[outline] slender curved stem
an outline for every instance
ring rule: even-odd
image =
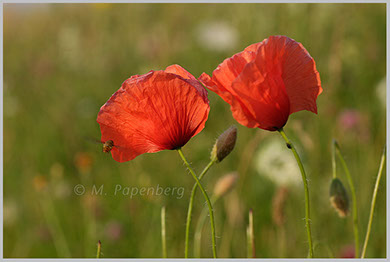
[[[353,224],[354,228],[355,246],[355,258],[359,258],[359,248],[360,250],[359,243],[359,231],[358,224],[357,205],[356,194],[354,185],[351,174],[341,153],[340,148],[337,142],[335,140],[333,143],[340,161],[347,176],[347,178],[351,192],[352,202],[352,208]]]
[[[195,183],[192,189],[191,194],[188,210],[187,214],[186,227],[185,246],[185,258],[188,258],[189,240],[190,224],[191,224],[193,205],[198,185],[195,181]],[[202,172],[199,177],[199,179],[200,181],[203,177],[215,162],[215,160],[211,160],[207,166],[206,166]]]
[[[100,258],[101,254],[101,242],[99,239],[97,247],[97,254],[96,258]]]
[[[207,193],[204,189],[197,176],[186,159],[181,149],[177,149],[178,152],[183,161],[186,165],[191,174],[196,181],[196,182],[200,189],[207,203],[209,210],[210,221],[212,234],[212,245],[213,257],[215,258],[217,257],[216,248],[215,231],[215,227],[213,211],[212,205]],[[188,252],[186,253],[187,257],[188,257]]]
[[[248,252],[247,257],[250,258],[256,258],[255,242],[254,238],[253,219],[253,213],[252,209],[250,209],[249,214],[249,223],[247,229],[247,238]]]
[[[386,155],[385,149],[384,148],[382,155],[379,170],[377,175],[377,179],[375,185],[373,195],[371,204],[371,208],[369,218],[365,239],[362,251],[361,258],[364,258],[365,256],[367,246],[371,230],[372,223],[373,219],[374,209],[375,209],[376,199],[380,181],[384,166]]]
[[[290,148],[293,153],[298,165],[301,172],[304,187],[305,195],[305,217],[307,236],[309,244],[309,258],[313,258],[313,245],[312,241],[311,232],[310,207],[309,196],[309,192],[306,174],[301,160],[294,146],[288,138],[284,132],[283,128],[277,131],[279,131],[279,132],[282,136],[287,144],[288,148]]]
[[[336,143],[334,139],[333,141],[332,148],[332,167],[333,177],[334,179],[337,178],[336,169],[336,151],[335,153],[336,149],[335,147]]]
[[[198,220],[195,231],[194,240],[194,257],[196,258],[200,258],[200,250],[201,250],[200,246],[202,234],[202,230],[207,216],[207,209],[205,208],[203,208],[199,217]],[[214,196],[211,198],[211,202],[213,206],[217,201],[219,198]]]
[[[165,206],[163,206],[161,210],[161,228],[162,246],[162,254],[163,258],[167,258],[166,241],[166,227],[165,210]]]

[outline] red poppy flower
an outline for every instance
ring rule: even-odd
[[[249,46],[243,51],[225,60],[213,72],[212,77],[204,73],[199,78],[208,88],[216,93],[231,105],[232,116],[241,124],[251,128],[258,127],[265,130],[276,131],[283,127],[287,121],[290,114],[304,109],[317,114],[316,98],[322,91],[319,74],[316,69],[315,62],[303,46],[299,43],[285,36],[272,36],[263,41]]]
[[[209,113],[209,102],[207,96],[207,92],[194,76],[178,65],[168,66],[165,71],[151,71],[143,76],[135,75],[125,81],[120,88],[100,109],[97,119],[102,133],[101,141],[113,140],[114,145],[111,151],[113,158],[119,162],[125,162],[133,159],[140,154],[156,152],[167,149],[171,150],[180,148],[203,129]]]

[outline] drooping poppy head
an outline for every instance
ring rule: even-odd
[[[211,90],[215,92],[231,105],[231,110],[234,118],[241,124],[251,128],[258,127],[265,130],[276,131],[283,127],[286,123],[290,114],[304,109],[317,114],[316,98],[322,91],[319,73],[316,69],[315,62],[304,47],[299,43],[285,36],[272,36],[263,41],[249,46],[243,51],[223,61],[213,72],[212,77],[204,73],[198,79]]]
[[[206,90],[194,76],[178,65],[168,66],[164,71],[151,71],[143,76],[135,75],[125,81],[122,85],[101,108],[98,114],[97,121],[100,125],[102,142],[112,140],[113,144],[111,152],[114,159],[119,162],[130,161],[140,154],[156,152],[167,149],[171,150],[180,148],[203,129],[209,113],[209,103]]]

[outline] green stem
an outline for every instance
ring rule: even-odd
[[[367,246],[371,230],[372,223],[376,200],[378,190],[380,181],[384,166],[385,163],[386,153],[384,148],[382,155],[379,170],[377,175],[377,179],[375,185],[373,195],[371,204],[371,208],[369,218],[364,244],[363,246],[361,258],[364,258],[365,256]]]
[[[101,254],[101,242],[99,239],[97,247],[97,256],[95,257],[100,258]]]
[[[186,227],[185,246],[185,258],[188,258],[189,242],[189,237],[190,227],[192,216],[193,205],[196,193],[196,192],[198,185],[196,181],[192,189],[191,194],[188,210],[187,214]],[[206,166],[202,172],[199,177],[199,179],[200,181],[203,177],[215,162],[215,160],[211,160],[207,166]]]
[[[201,247],[200,249],[201,243],[201,239],[203,226],[207,216],[207,209],[205,208],[203,208],[200,215],[196,226],[194,238],[194,257],[196,258],[200,258],[201,252]],[[213,206],[218,201],[216,200],[220,199],[214,196],[211,198],[211,202]]]
[[[165,211],[165,206],[163,206],[161,210],[161,228],[162,246],[162,254],[163,258],[167,258],[166,241],[166,234]]]
[[[357,205],[356,194],[354,185],[351,174],[341,153],[340,148],[337,142],[335,140],[333,143],[340,161],[347,176],[347,178],[351,192],[352,200],[352,208],[353,224],[354,228],[355,246],[355,258],[359,258],[359,233],[358,224]]]
[[[335,140],[333,140],[332,151],[332,165],[333,177],[334,179],[337,178],[336,171],[336,155],[335,150],[336,152],[336,148],[335,144],[336,144]]]
[[[255,258],[256,256],[255,245],[254,236],[253,219],[253,213],[252,208],[249,212],[249,222],[247,232],[248,236],[248,258]]]
[[[214,218],[212,205],[210,200],[206,192],[200,182],[199,179],[195,173],[186,159],[181,149],[178,149],[177,151],[193,177],[196,181],[196,182],[200,189],[207,203],[209,210],[210,221],[212,234],[212,243],[213,257],[215,258],[217,257],[216,250],[215,229]],[[188,248],[185,254],[187,259],[188,257]],[[191,197],[192,199],[195,194],[194,193]],[[211,168],[211,166],[213,164],[209,164]],[[192,206],[191,208],[191,214],[192,212]],[[190,209],[189,212],[190,214]]]
[[[283,128],[277,131],[279,131],[279,132],[282,136],[287,144],[287,146],[291,149],[298,164],[299,168],[301,172],[304,188],[305,194],[305,217],[307,236],[309,244],[309,258],[313,258],[313,247],[311,233],[310,207],[309,196],[309,192],[306,174],[301,160],[294,146],[288,138],[284,132]]]

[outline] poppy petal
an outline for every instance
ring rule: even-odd
[[[235,55],[230,58],[226,59],[213,71],[212,80],[215,84],[211,84],[209,81],[210,77],[204,73],[199,77],[200,81],[207,85],[208,85],[209,89],[221,96],[226,102],[230,103],[230,97],[229,93],[232,92],[231,86],[232,82],[236,79],[243,69],[246,64],[254,59],[256,54],[255,52],[260,43],[256,43],[249,46],[243,51]],[[209,83],[210,85],[206,84]]]
[[[176,149],[187,143],[189,139],[198,133],[203,129],[208,116],[209,108],[207,97],[207,91],[200,92],[191,82],[178,75],[161,71],[152,71],[147,74],[126,80],[118,91],[101,108],[97,120],[100,125],[102,136],[102,141],[113,140],[115,146],[111,152],[114,159],[119,162],[128,161],[143,153],[150,153],[168,149]]]
[[[257,123],[254,117],[250,111],[249,111],[244,102],[240,100],[238,96],[232,94],[233,90],[230,92],[223,90],[223,87],[219,87],[212,79],[209,75],[203,73],[199,78],[201,82],[211,90],[215,90],[214,92],[216,93],[226,102],[231,105],[231,110],[234,118],[241,124],[248,127],[256,127]]]
[[[180,76],[185,79],[195,87],[202,96],[204,99],[204,100],[208,102],[208,97],[207,99],[208,94],[207,91],[202,85],[195,77],[182,67],[180,65],[174,64],[175,65],[168,66],[164,71],[167,73],[172,73],[177,75]]]
[[[303,46],[302,44],[297,42],[292,39],[285,36],[271,36],[263,42],[262,46],[264,48],[262,52],[258,51],[257,54],[256,61],[261,60],[269,60],[270,58],[278,56],[279,63],[282,63],[282,78],[285,85],[286,91],[290,101],[290,114],[303,110],[307,110],[317,114],[316,99],[322,91],[320,77],[315,64],[314,60]]]
[[[284,126],[287,121],[289,114],[290,103],[284,86],[283,80],[280,74],[281,70],[280,66],[274,65],[269,60],[261,60],[262,64],[260,64],[254,61],[246,65],[242,72],[231,85],[236,94],[244,101],[248,109],[254,117],[257,124],[256,127],[272,131],[278,130]],[[232,107],[233,115],[235,113]]]
[[[263,41],[247,47],[244,51],[224,60],[213,72],[212,77],[204,73],[199,77],[200,81],[231,105],[231,110],[234,118],[241,124],[248,127],[256,127],[273,131],[283,127],[287,121],[290,114],[302,110],[306,110],[317,113],[316,99],[322,91],[320,78],[313,59],[301,44],[285,36],[272,36]]]

